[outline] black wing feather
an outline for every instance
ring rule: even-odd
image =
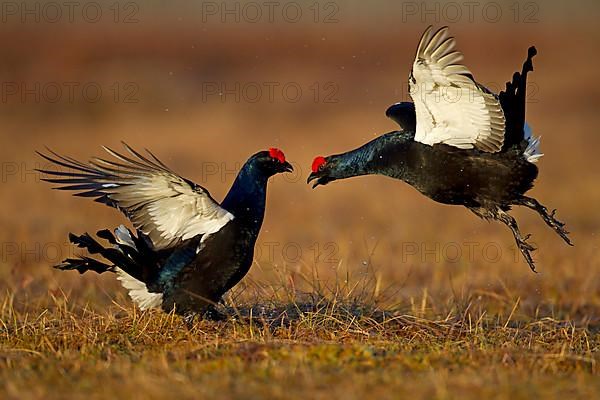
[[[386,116],[396,122],[404,131],[416,132],[416,115],[415,110],[414,103],[410,102],[402,102],[391,105],[386,111]]]

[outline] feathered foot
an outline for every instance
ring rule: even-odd
[[[198,314],[194,312],[187,312],[183,317],[184,322],[189,331],[190,330],[194,327],[194,324],[198,316]]]
[[[219,311],[212,305],[205,310],[200,312],[188,312],[183,315],[183,319],[188,329],[192,329],[196,321],[200,319],[218,322],[225,321],[228,317],[227,315]]]
[[[498,208],[497,215],[497,219],[507,225],[511,230],[515,239],[517,246],[528,264],[530,268],[533,272],[537,272],[535,268],[535,264],[530,253],[537,249],[526,241],[532,236],[528,234],[523,237],[518,227],[516,220],[510,215],[506,212]]]
[[[569,232],[565,228],[565,223],[560,221],[555,217],[556,209],[549,213],[547,208],[537,201],[536,199],[524,196],[517,202],[517,204],[525,206],[535,211],[542,217],[546,224],[554,230],[565,242],[571,246],[574,245],[568,236]]]
[[[208,310],[203,314],[203,319],[214,321],[225,321],[228,317],[227,315],[222,312],[218,311],[216,307],[212,306],[210,306]]]

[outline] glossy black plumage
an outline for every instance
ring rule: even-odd
[[[369,174],[380,174],[405,181],[426,196],[440,203],[464,206],[482,218],[501,221],[511,229],[518,246],[531,269],[536,270],[531,254],[534,249],[520,232],[515,219],[507,212],[515,205],[525,206],[538,212],[545,222],[557,232],[567,244],[571,244],[563,224],[554,217],[554,210],[551,214],[535,199],[525,196],[526,192],[532,188],[538,173],[537,167],[534,163],[539,156],[533,152],[534,138],[525,137],[525,114],[527,74],[533,70],[532,59],[536,54],[535,48],[531,47],[521,73],[516,72],[499,98],[506,120],[504,143],[500,152],[488,152],[476,149],[463,149],[440,143],[431,145],[415,141],[416,118],[413,103],[399,103],[389,107],[385,114],[398,123],[404,130],[390,132],[354,150],[320,159],[308,179],[309,183],[314,180],[313,188],[340,179]]]
[[[409,131],[416,132],[416,117],[414,104],[409,102],[402,102],[391,105],[386,111],[386,116],[396,122],[401,127],[403,131]]]
[[[70,234],[70,241],[90,254],[67,259],[55,267],[62,270],[105,272],[116,272],[133,299],[142,309],[159,306],[166,311],[174,310],[191,321],[197,315],[218,316],[214,306],[221,301],[222,296],[245,276],[252,264],[254,247],[264,218],[267,182],[271,175],[293,170],[281,151],[274,149],[257,153],[244,164],[230,190],[220,205],[215,202],[206,189],[176,174],[150,153],[144,156],[125,145],[129,156],[107,149],[117,160],[94,159],[87,164],[53,153],[41,156],[60,168],[55,170],[42,170],[45,181],[60,185],[57,189],[75,190],[79,196],[89,197],[120,210],[134,223],[135,233],[122,225],[113,232],[103,229],[97,233],[98,237],[107,241],[111,246],[103,245],[87,233],[80,235]],[[96,254],[105,260],[95,259]]]

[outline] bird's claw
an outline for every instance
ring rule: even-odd
[[[225,321],[228,317],[226,314],[219,311],[214,307],[210,307],[203,315],[203,319],[209,320],[217,322],[221,321]]]
[[[194,327],[194,325],[196,320],[198,316],[198,314],[194,312],[190,313],[188,313],[183,316],[183,319],[185,324],[189,331],[190,330]]]
[[[573,246],[573,244],[569,237],[568,238],[569,232],[565,228],[565,223],[559,221],[556,217],[557,210],[553,209],[549,212],[547,208],[541,204],[535,199],[531,198],[524,197],[520,200],[519,204],[527,207],[535,211],[543,218],[544,222],[556,232],[565,242],[571,246]]]
[[[219,311],[213,306],[212,306],[206,310],[202,313],[196,312],[192,312],[186,313],[183,317],[184,322],[187,328],[191,330],[198,319],[214,321],[217,322],[226,320],[229,317],[224,313]]]
[[[560,221],[556,217],[557,209],[553,209],[549,214],[547,209],[543,206],[541,206],[541,214],[547,225],[554,229],[557,234],[568,244],[573,247],[573,244],[568,236],[570,232],[565,229],[565,223]]]
[[[525,259],[531,270],[535,273],[537,273],[534,261],[531,252],[537,250],[535,246],[526,241],[531,237],[531,234],[527,234],[523,237],[515,236],[517,246]]]
[[[570,232],[565,229],[565,223],[561,222],[555,217],[556,213],[556,209],[554,209],[549,215],[547,214],[546,222],[550,227],[554,229],[559,236],[568,244],[572,247],[574,245],[568,236]]]

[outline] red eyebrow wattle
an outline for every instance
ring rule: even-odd
[[[284,153],[279,149],[275,148],[270,148],[269,150],[269,154],[271,158],[277,159],[280,163],[284,163],[286,162]]]
[[[326,159],[320,155],[313,160],[311,171],[316,173],[319,169],[320,166],[326,163]]]

